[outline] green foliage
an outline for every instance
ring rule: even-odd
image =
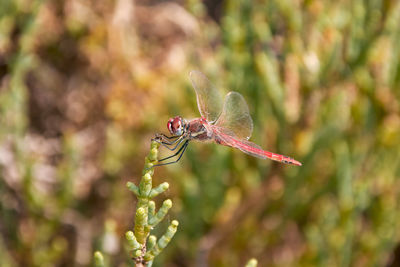
[[[157,239],[154,235],[150,235],[151,230],[164,219],[168,211],[172,206],[172,201],[169,199],[165,200],[159,210],[155,213],[155,202],[151,200],[156,196],[164,192],[169,188],[169,184],[165,182],[152,189],[152,176],[154,172],[152,166],[157,163],[158,148],[159,144],[156,142],[152,142],[150,152],[148,156],[145,160],[145,165],[142,178],[138,187],[131,182],[127,182],[127,187],[137,196],[138,202],[136,211],[134,232],[130,231],[126,232],[126,236],[131,254],[137,266],[151,266],[155,257],[158,256],[171,240],[177,230],[178,225],[178,221],[173,220],[164,235],[156,243]]]
[[[250,259],[245,266],[248,267],[257,267],[257,260],[253,258],[254,259]]]
[[[101,252],[97,251],[94,253],[94,257],[95,265],[97,267],[103,267],[105,266],[104,262],[104,258]]]

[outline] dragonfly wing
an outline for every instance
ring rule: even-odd
[[[214,138],[217,143],[224,145],[233,147],[238,149],[245,153],[262,159],[266,159],[267,157],[266,152],[268,151],[265,151],[259,146],[249,141],[245,140],[239,140],[234,137],[234,133],[232,131],[219,127],[215,126],[213,127],[214,133]]]
[[[223,128],[233,132],[234,136],[240,140],[245,139],[249,139],[252,133],[253,129],[253,123],[246,102],[241,94],[236,92],[231,92],[226,95],[224,103],[222,113],[214,125]]]
[[[196,93],[197,99],[197,103],[199,111],[202,117],[204,117],[207,121],[212,122],[218,119],[222,111],[222,99],[220,95],[218,90],[214,87],[204,74],[199,71],[190,71],[190,77],[191,81]]]

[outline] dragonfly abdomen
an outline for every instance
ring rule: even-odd
[[[294,160],[293,158],[263,150],[262,148],[255,144],[251,142],[245,140],[237,141],[239,140],[234,140],[233,144],[235,144],[233,146],[250,155],[261,158],[266,159],[264,158],[269,158],[269,159],[287,164],[295,165],[299,166],[303,165],[298,161]]]

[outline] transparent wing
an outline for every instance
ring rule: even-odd
[[[226,95],[224,103],[222,113],[214,125],[219,127],[224,128],[232,132],[237,139],[249,139],[252,133],[253,129],[253,123],[251,117],[249,113],[248,107],[242,95],[236,92],[231,92]]]
[[[202,117],[206,118],[207,121],[212,122],[218,118],[221,113],[222,109],[222,99],[220,95],[218,90],[214,87],[204,74],[198,71],[190,71],[190,77],[197,96],[197,103],[199,111]]]

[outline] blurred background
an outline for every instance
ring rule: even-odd
[[[168,182],[171,188],[156,200],[172,199],[174,205],[164,223],[154,233],[161,235],[173,218],[180,221],[179,229],[169,246],[157,259],[153,266],[243,266],[251,256],[257,258],[260,266],[400,266],[400,45],[400,2],[388,0],[265,0],[186,1],[96,0],[1,0],[0,9],[0,266],[91,266],[94,250],[102,250],[111,266],[132,266],[124,245],[124,233],[133,228],[136,200],[126,187],[126,181],[138,182],[151,139],[155,133],[167,132],[166,121],[177,114],[189,118],[199,117],[195,95],[187,75],[191,69],[201,70],[223,92],[238,91],[245,97],[254,121],[252,141],[271,151],[291,156],[303,163],[301,168],[250,157],[239,151],[211,144],[191,143],[182,161],[177,164],[156,169],[154,183]],[[161,150],[161,157],[169,152]]]

